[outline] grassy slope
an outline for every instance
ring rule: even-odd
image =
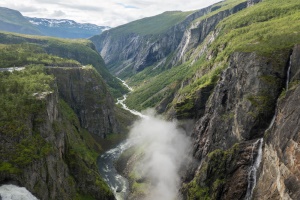
[[[35,34],[42,35],[40,31],[35,27],[19,12],[18,11],[6,8],[0,7],[0,29],[6,31],[10,31],[27,34]]]
[[[76,65],[80,64],[85,65],[92,64],[104,79],[108,86],[109,86],[112,93],[115,97],[120,96],[128,90],[122,86],[121,82],[110,74],[105,66],[104,61],[94,48],[94,45],[88,40],[70,40],[39,36],[24,35],[0,32],[0,56],[1,60],[0,64],[0,68],[24,65],[29,64],[40,64],[49,65],[54,62],[53,59],[56,60],[56,64],[60,66],[67,65]]]
[[[179,81],[187,78],[191,78],[197,70],[200,71],[205,70],[209,71],[206,75],[199,78],[180,90],[180,92],[188,98],[192,98],[196,91],[205,86],[214,83],[217,79],[219,73],[226,66],[225,64],[232,53],[237,51],[244,52],[254,52],[266,56],[271,57],[274,52],[290,50],[294,44],[300,43],[300,2],[296,0],[287,0],[283,2],[279,0],[266,0],[258,4],[235,14],[227,18],[217,26],[221,31],[217,39],[209,48],[209,52],[216,52],[215,56],[209,61],[203,58],[199,60],[191,66],[187,65],[189,61],[181,66],[173,68],[160,74],[152,76],[147,76],[147,74],[139,74],[132,78],[132,84],[135,85],[135,81],[139,80],[138,76],[144,76],[146,79],[141,86],[136,88],[135,92],[130,95],[128,99],[128,105],[133,108],[140,110],[150,106],[151,107],[155,106],[166,95],[162,95],[158,98],[153,98],[161,93],[163,88],[167,88],[170,93],[175,91],[169,89]],[[218,63],[218,67],[212,67]],[[178,69],[179,67],[183,69]]]
[[[121,35],[133,33],[138,34],[143,36],[146,35],[156,35],[164,32],[176,24],[184,20],[188,15],[194,13],[192,12],[171,11],[169,12],[165,12],[159,15],[154,16],[141,19],[109,30],[110,31],[113,37],[117,37]]]

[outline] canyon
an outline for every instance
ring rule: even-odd
[[[188,12],[174,11],[167,12],[107,30],[85,41],[61,40],[38,36],[26,36],[0,32],[2,67],[0,88],[1,94],[0,134],[1,147],[0,184],[14,184],[24,187],[39,199],[165,199],[300,199],[299,164],[299,146],[300,38],[299,15],[300,5],[297,0],[226,0],[202,9]],[[6,68],[15,66],[24,67],[19,71],[7,72]]]

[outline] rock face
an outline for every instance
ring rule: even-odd
[[[36,103],[41,105],[40,110],[23,120],[28,128],[28,132],[24,132],[20,135],[14,135],[3,133],[0,134],[1,149],[0,147],[1,159],[0,182],[2,184],[13,183],[25,187],[30,191],[38,198],[43,200],[50,199],[74,199],[78,192],[83,193],[87,192],[92,196],[101,199],[114,199],[112,193],[100,187],[96,184],[96,180],[100,178],[95,167],[84,162],[78,157],[72,157],[71,151],[74,147],[69,137],[81,139],[75,132],[71,131],[75,126],[63,116],[61,105],[59,105],[59,101],[57,88],[55,87],[53,92],[36,94]],[[73,160],[77,164],[71,164],[69,160]],[[76,128],[81,129],[77,124]],[[77,166],[77,171],[73,168]],[[89,168],[89,172],[84,168]],[[81,183],[85,185],[80,187]]]
[[[191,22],[195,19],[204,15],[210,11],[210,7],[200,10],[189,16],[183,21],[179,23],[172,27],[164,33],[158,35],[146,35],[144,36],[133,33],[121,36],[116,38],[111,35],[111,30],[103,32],[100,36],[96,36],[91,39],[96,46],[97,50],[101,53],[101,55],[110,69],[117,74],[122,72],[126,68],[131,68],[131,71],[140,71],[147,67],[152,65],[157,62],[162,61],[163,63],[167,56],[177,48],[180,42],[184,32]],[[116,64],[119,64],[115,70],[114,68]]]
[[[263,161],[257,187],[254,194],[254,199],[300,199],[300,194],[299,190],[300,186],[300,180],[299,182],[300,174],[299,167],[300,153],[299,142],[300,140],[299,135],[300,131],[299,116],[300,109],[299,104],[300,92],[300,88],[299,84],[294,85],[290,84],[291,86],[284,96],[279,99],[277,106],[274,124],[266,133],[266,141],[263,156]],[[295,82],[300,80],[298,74],[294,72],[299,71],[299,45],[295,45],[291,58],[291,69],[292,73],[291,80]]]
[[[248,182],[248,171],[257,155],[258,148],[257,143],[258,138],[263,137],[265,131],[268,127],[273,116],[277,99],[281,91],[285,84],[286,74],[289,57],[288,52],[276,55],[280,62],[259,56],[254,53],[234,53],[229,60],[227,69],[223,73],[206,105],[205,113],[195,125],[192,137],[194,138],[194,156],[199,160],[199,164],[196,168],[196,174],[189,177],[184,185],[183,190],[186,199],[193,199],[192,191],[196,188],[203,189],[202,193],[197,193],[197,198],[203,198],[207,195],[213,199],[241,199],[245,198]]]
[[[122,131],[116,118],[114,110],[114,101],[109,92],[106,86],[99,75],[94,69],[90,68],[52,68],[48,70],[57,78],[58,88],[61,98],[68,103],[77,115],[80,121],[81,126],[87,130],[91,133],[99,136],[105,138],[108,134],[117,133],[121,133]]]
[[[248,0],[247,3],[248,6],[251,6],[262,1],[263,0]]]
[[[247,6],[247,2],[243,2],[239,4],[230,9],[218,12],[217,14],[211,16],[204,20],[201,20],[193,22],[190,26],[185,32],[181,41],[176,50],[176,56],[174,56],[172,62],[171,60],[171,65],[176,65],[182,63],[179,61],[184,61],[184,56],[193,48],[197,46],[203,42],[207,37],[216,27],[219,22],[230,15],[231,15],[237,12],[246,8]]]
[[[188,51],[196,45],[200,44],[222,19],[247,7],[247,2],[245,1],[233,7],[233,8],[222,11],[204,20],[200,20],[197,22],[192,22],[195,20],[219,8],[213,6],[208,7],[200,10],[186,17],[186,19],[170,28],[165,32],[158,35],[141,35],[134,33],[122,34],[119,36],[114,36],[113,29],[103,32],[101,35],[92,37],[91,39],[105,61],[109,69],[114,73],[126,76],[129,74],[135,73],[144,69],[150,66],[154,66],[158,67],[163,66],[171,67],[180,63],[178,63]]]

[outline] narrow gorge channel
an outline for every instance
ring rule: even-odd
[[[176,121],[166,121],[163,117],[156,114],[154,110],[149,109],[142,113],[129,109],[124,102],[126,99],[126,95],[124,95],[122,100],[118,100],[117,104],[121,104],[123,108],[140,117],[133,125],[129,133],[129,138],[121,143],[116,147],[106,152],[98,158],[98,165],[100,174],[108,184],[114,193],[116,199],[120,200],[133,198],[129,192],[129,182],[117,172],[114,165],[122,153],[131,146],[137,146],[141,152],[141,157],[134,161],[134,168],[133,173],[138,175],[141,180],[147,180],[144,184],[148,184],[147,189],[143,195],[138,197],[138,199],[169,200],[177,199],[179,195],[180,180],[179,171],[182,165],[187,161],[191,144],[190,140],[185,130],[184,130],[178,125]],[[123,84],[127,86],[124,81]]]
[[[129,187],[129,184],[127,179],[118,173],[115,167],[115,163],[123,152],[134,144],[134,142],[132,139],[128,138],[115,147],[109,150],[97,158],[97,163],[100,175],[102,176],[105,181],[109,186],[113,192],[116,199],[118,200],[122,200],[127,199]],[[123,109],[127,110],[133,114],[138,116],[142,118],[145,118],[146,116],[139,112],[128,108],[125,103],[127,97],[126,93],[122,99],[118,99],[116,104],[120,104],[121,105]],[[127,87],[131,93],[132,89],[132,88],[127,85],[125,81],[118,79],[122,81],[123,85]]]

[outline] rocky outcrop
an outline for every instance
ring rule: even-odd
[[[202,20],[196,20],[207,14],[221,8],[213,5],[198,11],[186,17],[186,19],[170,28],[166,32],[155,35],[140,35],[135,33],[123,34],[116,36],[113,29],[104,32],[100,35],[91,38],[97,49],[101,54],[109,68],[113,73],[128,76],[128,74],[133,74],[150,66],[162,67],[164,66],[171,67],[179,63],[184,57],[189,50],[203,42],[210,32],[214,30],[216,26],[220,21],[228,16],[237,12],[259,1],[245,1],[229,9],[222,11]]]
[[[208,188],[203,194],[199,194],[199,198],[207,195],[216,199],[243,199],[246,193],[248,182],[248,171],[251,166],[256,155],[257,147],[257,138],[263,137],[264,133],[272,119],[277,99],[281,92],[285,84],[286,74],[289,58],[289,52],[276,54],[276,56],[281,62],[259,56],[254,53],[234,53],[230,58],[227,69],[224,71],[213,92],[206,104],[204,115],[195,125],[192,137],[194,138],[194,155],[199,161],[196,172],[196,176],[191,175],[192,181],[187,181],[186,186],[183,190],[185,195],[190,194],[194,187]],[[218,169],[219,165],[224,165],[224,169]],[[226,157],[221,160],[220,154]],[[218,157],[212,162],[214,156]],[[187,195],[187,199],[192,197]]]
[[[300,186],[300,173],[299,169],[300,151],[299,144],[300,140],[299,135],[300,131],[299,116],[300,111],[299,102],[300,94],[299,77],[297,72],[299,69],[299,54],[300,52],[299,45],[296,45],[291,56],[291,80],[293,80],[289,87],[290,88],[287,92],[282,94],[278,102],[274,122],[270,128],[265,134],[266,141],[263,156],[263,160],[258,183],[254,195],[254,199],[300,199],[300,194],[299,190]]]
[[[217,13],[207,18],[205,18],[201,20],[195,20],[185,32],[177,49],[176,50],[176,56],[174,56],[171,62],[171,65],[174,65],[179,64],[187,59],[185,57],[189,51],[197,46],[202,43],[207,37],[216,27],[219,22],[230,15],[231,15],[237,12],[246,8],[247,6],[247,2],[243,2],[239,4],[230,9],[225,10]],[[216,38],[217,34],[214,34],[208,42],[209,43],[210,43]],[[203,54],[205,52],[201,51],[199,51]],[[199,57],[201,56],[200,54]]]
[[[91,133],[104,138],[109,134],[122,132],[114,110],[114,101],[109,92],[107,88],[99,74],[92,68],[50,68],[49,72],[55,76],[58,86],[58,90],[61,98],[68,103],[77,115],[80,121],[81,126],[87,130]]]
[[[251,6],[262,1],[263,0],[247,0],[247,5],[250,6]]]
[[[65,118],[59,101],[57,88],[54,84],[52,92],[34,93],[35,100],[32,102],[32,106],[36,106],[35,111],[28,116],[23,121],[26,127],[22,133],[13,135],[11,133],[1,132],[0,137],[1,146],[0,151],[1,155],[0,184],[4,184],[11,183],[25,187],[30,191],[38,198],[42,200],[51,199],[74,199],[77,193],[86,194],[85,191],[89,192],[89,195],[105,199],[114,199],[112,193],[105,189],[97,186],[96,180],[100,179],[95,166],[87,166],[88,164],[79,157],[72,160],[77,164],[71,165],[68,160],[71,158],[71,153],[74,145],[69,138],[76,138],[83,143],[77,132],[71,130],[76,128],[80,129],[79,125],[75,126],[72,122]],[[79,177],[78,171],[73,171],[72,166],[75,166],[82,171],[83,175]],[[82,181],[86,185],[81,188],[79,186]],[[92,177],[88,174],[94,172]],[[84,168],[89,168],[89,171]],[[93,187],[97,189],[92,190]]]
[[[110,70],[118,74],[125,70],[129,70],[126,68],[130,68],[130,71],[140,71],[147,67],[152,65],[157,62],[162,61],[172,52],[176,49],[180,42],[184,32],[189,25],[193,20],[206,14],[210,11],[210,7],[202,9],[190,15],[183,21],[175,25],[165,32],[158,35],[139,35],[134,33],[123,35],[119,37],[114,37],[111,33],[113,29],[104,32],[99,36],[92,37],[91,39],[96,46],[97,50],[101,53],[101,55],[104,59]]]
[[[294,49],[293,47],[293,52],[290,58],[291,69],[290,70],[290,78],[291,76],[290,82],[297,81],[299,81],[300,79],[300,67],[299,69],[300,63],[300,45],[295,45]]]

